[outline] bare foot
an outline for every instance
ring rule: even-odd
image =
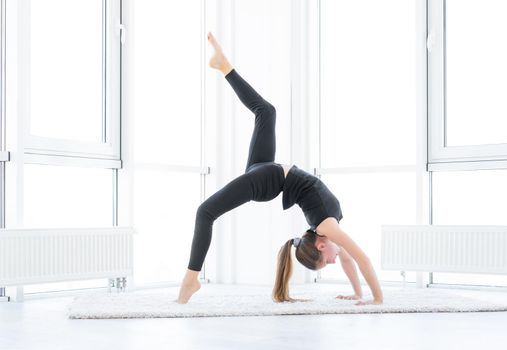
[[[339,295],[335,298],[338,299],[355,300],[360,300],[363,298],[360,296],[355,294],[353,295],[349,295],[347,296],[343,295]]]
[[[209,65],[210,67],[221,71],[225,75],[229,73],[233,68],[231,64],[228,61],[223,52],[221,47],[211,32],[208,32],[208,40],[213,47],[215,51],[214,55],[210,58]]]
[[[201,286],[200,282],[196,279],[195,279],[191,281],[184,281],[181,286],[179,296],[176,302],[180,304],[186,304],[193,294],[199,290]]]

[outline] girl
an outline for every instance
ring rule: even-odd
[[[301,208],[310,227],[301,238],[290,239],[281,248],[278,254],[278,262],[273,297],[276,302],[295,301],[289,297],[288,286],[292,271],[291,246],[295,246],[295,255],[299,262],[309,269],[318,270],[330,263],[335,263],[336,256],[340,256],[341,263],[353,286],[355,294],[351,296],[337,296],[344,299],[360,299],[356,305],[373,304],[381,304],[383,300],[382,292],[370,260],[354,241],[340,228],[339,221],[343,218],[339,202],[320,179],[300,169],[295,165],[290,166],[274,162],[276,147],[275,129],[276,113],[274,106],[260,96],[235,70],[224,55],[220,46],[212,34],[208,32],[208,40],[216,51],[209,62],[210,67],[220,70],[241,101],[255,116],[255,124],[249,148],[249,154],[245,172],[233,180],[198,206],[188,269],[181,285],[177,303],[185,304],[200,287],[198,276],[211,242],[213,222],[221,215],[249,201],[270,201],[283,192],[283,210],[287,209],[297,203]],[[363,301],[360,285],[353,260],[357,263],[373,294],[373,300]]]

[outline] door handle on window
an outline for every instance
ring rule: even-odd
[[[435,41],[435,37],[433,33],[430,33],[427,37],[427,41],[426,43],[427,49],[430,53],[431,52],[434,46]]]
[[[120,36],[121,44],[125,44],[126,34],[126,28],[124,24],[119,24]]]

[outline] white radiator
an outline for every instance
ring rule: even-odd
[[[462,226],[450,225],[382,225],[381,242],[381,268],[387,270],[410,271],[479,273],[496,274],[507,274],[507,226],[474,226],[466,225]]]
[[[33,229],[0,229],[0,287],[50,282],[100,278],[116,278],[129,276],[133,275],[133,237],[134,229],[130,227],[107,227],[105,228],[55,228]]]

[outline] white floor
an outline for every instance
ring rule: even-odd
[[[450,313],[360,314],[247,317],[204,318],[87,320],[71,320],[66,317],[66,308],[73,299],[72,295],[34,299],[29,299],[22,303],[0,303],[0,350],[28,349],[32,350],[59,349],[147,349],[256,349],[351,349],[355,350],[406,349],[449,349],[455,346],[462,350],[482,348],[507,349],[507,312]],[[249,286],[204,285],[199,293],[221,293],[225,292],[256,293],[256,287]],[[507,292],[464,290],[459,293],[492,300],[506,300]],[[331,284],[323,284],[322,288],[326,290],[337,287]],[[173,287],[165,290],[176,294],[178,287]],[[139,291],[145,293],[160,292],[160,289]]]

